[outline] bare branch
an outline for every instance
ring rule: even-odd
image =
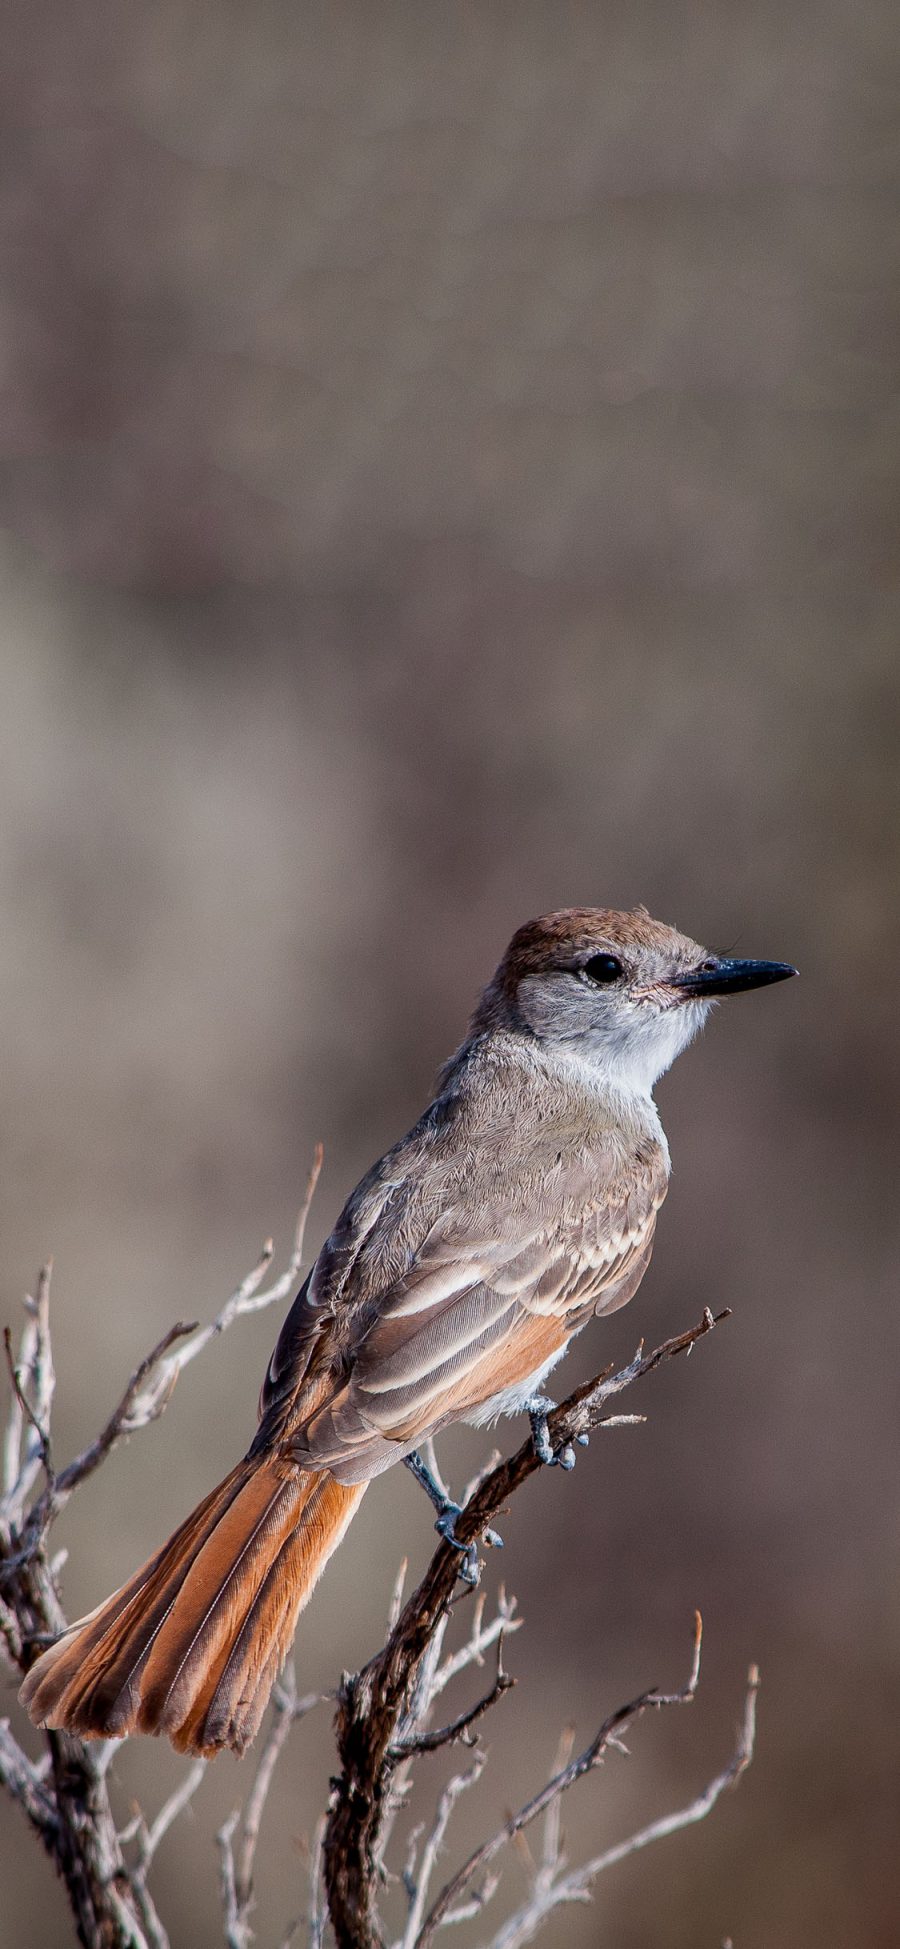
[[[32,1363],[32,1382],[35,1414],[40,1428],[49,1431],[55,1384],[50,1335],[49,1306],[53,1261],[50,1257],[40,1269],[35,1298],[26,1301],[26,1305],[33,1318],[35,1330]]]
[[[505,1588],[501,1584],[497,1599],[497,1613],[489,1625],[482,1629],[482,1620],[486,1602],[485,1592],[477,1595],[472,1629],[466,1642],[458,1651],[448,1656],[436,1670],[431,1690],[432,1699],[436,1699],[450,1681],[471,1664],[482,1666],[484,1662],[484,1652],[501,1636],[508,1636],[519,1630],[524,1622],[523,1618],[515,1616],[516,1598],[507,1598]]]
[[[148,1869],[161,1842],[175,1821],[188,1805],[205,1777],[208,1763],[205,1759],[199,1758],[193,1763],[176,1789],[164,1803],[153,1822],[146,1830],[140,1852],[140,1866],[143,1873]]]
[[[702,1635],[702,1622],[698,1611],[695,1620],[693,1655],[689,1675],[683,1687],[670,1694],[652,1688],[612,1713],[603,1723],[587,1748],[552,1777],[540,1791],[474,1852],[442,1891],[429,1914],[416,1941],[416,1949],[425,1949],[448,1910],[455,1906],[475,1876],[489,1866],[505,1846],[551,1806],[575,1782],[601,1764],[609,1746],[620,1746],[624,1734],[646,1711],[691,1703],[695,1697],[699,1676]]]
[[[324,1814],[317,1824],[310,1853],[309,1874],[310,1893],[308,1919],[307,1949],[322,1949],[327,1916],[323,1875],[323,1846],[326,1820]],[[287,1949],[287,1942],[281,1948]]]
[[[220,1897],[223,1911],[226,1949],[247,1949],[251,1939],[251,1933],[246,1917],[242,1916],[237,1896],[235,1867],[233,1847],[233,1837],[240,1818],[240,1809],[234,1809],[217,1833],[216,1841],[220,1857]]]
[[[617,1373],[612,1373],[610,1369],[575,1391],[549,1419],[550,1438],[555,1448],[602,1424],[598,1411],[606,1400],[622,1391],[635,1381],[647,1376],[665,1361],[684,1353],[689,1354],[698,1341],[731,1316],[731,1309],[725,1307],[715,1316],[707,1306],[697,1325],[662,1343],[645,1357],[641,1341],[633,1360]]]
[[[216,1837],[220,1855],[220,1889],[228,1949],[246,1949],[252,1938],[250,1919],[253,1903],[253,1872],[261,1825],[275,1770],[293,1724],[310,1712],[326,1695],[310,1694],[298,1699],[293,1668],[289,1666],[281,1683],[274,1691],[272,1718],[243,1811],[236,1809],[228,1818]]]
[[[482,1626],[487,1597],[482,1591],[477,1594],[469,1638],[458,1651],[442,1660],[441,1655],[449,1614],[439,1620],[411,1684],[407,1704],[399,1722],[396,1749],[400,1761],[387,1777],[384,1806],[373,1862],[375,1874],[380,1879],[387,1878],[384,1858],[397,1814],[405,1802],[410,1788],[410,1765],[419,1737],[424,1736],[437,1699],[453,1677],[473,1663],[483,1667],[485,1651],[504,1633],[511,1633],[520,1627],[522,1620],[513,1616],[516,1601],[507,1599],[502,1585],[497,1602],[497,1615],[486,1628]],[[493,1691],[488,1701],[481,1701],[474,1711],[479,1715],[494,1699]],[[448,1738],[464,1729],[459,1725],[446,1729]]]
[[[322,1159],[317,1150],[297,1225],[291,1260],[285,1272],[264,1294],[257,1290],[272,1255],[270,1245],[210,1326],[202,1330],[180,1324],[172,1328],[137,1367],[119,1403],[98,1435],[56,1476],[53,1471],[50,1423],[54,1386],[49,1317],[49,1264],[41,1274],[22,1334],[17,1363],[8,1330],[4,1339],[12,1393],[2,1443],[3,1499],[0,1505],[0,1638],[16,1668],[26,1671],[37,1648],[59,1636],[67,1627],[53,1576],[64,1558],[48,1563],[44,1545],[48,1528],[70,1495],[111,1453],[122,1438],[160,1416],[182,1366],[241,1313],[282,1298],[293,1288],[299,1267],[305,1220]],[[120,1741],[91,1744],[51,1730],[43,1763],[32,1765],[4,1721],[0,1726],[0,1780],[39,1835],[65,1881],[80,1940],[96,1949],[169,1949],[167,1936],[148,1891],[147,1877],[157,1849],[194,1794],[206,1769],[202,1761],[190,1768],[151,1824],[139,1812],[122,1835],[117,1834],[109,1798],[109,1765]],[[281,1690],[276,1693],[276,1741],[265,1746],[245,1817],[237,1882],[228,1831],[219,1840],[231,1941],[241,1949],[248,1943],[252,1866],[265,1799],[277,1756],[289,1725],[318,1699],[298,1701]],[[29,1494],[41,1467],[47,1475],[46,1487],[26,1515]],[[129,1863],[121,1850],[129,1841],[137,1845]]]
[[[18,1744],[6,1718],[0,1721],[0,1780],[45,1839],[50,1840],[55,1836],[58,1820],[53,1794],[47,1787],[42,1776]]]
[[[13,1382],[3,1441],[3,1497],[1,1506],[6,1513],[13,1514],[18,1500],[21,1464],[21,1446],[25,1417],[18,1388]],[[24,1325],[16,1366],[19,1373],[28,1372],[32,1367],[36,1343],[36,1323],[30,1318]]]
[[[168,1403],[177,1377],[177,1367],[169,1376],[166,1386],[147,1393],[147,1385],[163,1362],[170,1348],[195,1330],[196,1322],[178,1322],[169,1329],[158,1343],[141,1361],[129,1381],[119,1403],[96,1438],[58,1474],[55,1484],[57,1507],[91,1473],[107,1458],[120,1439],[159,1418]],[[171,1363],[167,1363],[167,1374]]]
[[[337,1737],[343,1771],[338,1792],[333,1795],[325,1841],[325,1869],[331,1919],[340,1949],[376,1949],[382,1940],[376,1907],[376,1869],[383,1857],[383,1836],[397,1808],[397,1749],[424,1730],[421,1711],[410,1712],[422,1668],[434,1660],[434,1642],[453,1600],[458,1572],[458,1551],[447,1542],[437,1549],[419,1586],[408,1599],[384,1647],[359,1674],[344,1679],[338,1698]],[[555,1450],[603,1423],[607,1401],[667,1360],[687,1351],[728,1314],[713,1316],[707,1308],[701,1320],[686,1332],[667,1341],[645,1356],[641,1347],[625,1368],[615,1373],[608,1369],[577,1391],[549,1417],[550,1439]],[[479,1539],[515,1490],[541,1466],[530,1439],[488,1475],[456,1519],[456,1537],[464,1544]],[[455,1890],[443,1907],[457,1906]]]
[[[497,1466],[502,1460],[502,1451],[496,1446],[489,1454],[465,1486],[461,1498],[463,1505],[471,1499]]]
[[[727,1765],[703,1791],[684,1809],[661,1818],[617,1846],[609,1849],[579,1870],[578,1875],[588,1880],[650,1843],[706,1818],[724,1791],[736,1785],[753,1758],[756,1728],[756,1703],[759,1685],[759,1670],[755,1665],[750,1667],[742,1722],[735,1751]]]
[[[478,1752],[471,1766],[465,1773],[453,1776],[443,1790],[438,1801],[434,1821],[423,1847],[416,1877],[409,1880],[410,1907],[406,1927],[397,1949],[413,1949],[420,1939],[419,1933],[427,1895],[439,1852],[455,1805],[460,1795],[477,1781],[485,1765],[485,1755]]]
[[[28,1317],[22,1332],[18,1361],[13,1358],[9,1328],[4,1333],[6,1357],[12,1388],[3,1444],[3,1494],[0,1503],[0,1518],[14,1523],[20,1519],[32,1487],[42,1466],[50,1479],[50,1420],[55,1383],[49,1330],[49,1304],[52,1258],[39,1271],[35,1298],[26,1297],[25,1306]],[[26,1423],[32,1432],[22,1456],[22,1444]]]
[[[545,1880],[549,1874],[556,1871],[562,1858],[561,1818],[562,1812],[562,1793],[551,1801],[545,1815],[540,1868],[537,1873]],[[564,1728],[560,1738],[554,1770],[556,1776],[564,1773],[571,1759],[575,1737],[575,1728],[571,1725]]]
[[[753,1665],[748,1675],[748,1685],[737,1745],[729,1763],[688,1806],[655,1821],[566,1875],[557,1872],[566,1865],[559,1856],[551,1855],[545,1866],[550,1872],[538,1877],[528,1901],[503,1924],[491,1941],[488,1949],[522,1949],[537,1933],[550,1911],[559,1905],[589,1899],[591,1887],[598,1876],[632,1854],[707,1817],[724,1791],[734,1787],[752,1760],[755,1740],[756,1702],[759,1680],[758,1669]],[[423,1931],[415,1948],[419,1949],[428,1940]]]
[[[310,1694],[297,1699],[294,1667],[286,1666],[281,1683],[274,1692],[272,1719],[242,1816],[242,1835],[237,1867],[236,1888],[239,1904],[249,1909],[253,1887],[253,1868],[263,1814],[277,1763],[293,1725],[325,1699],[324,1694]]]
[[[204,1326],[177,1327],[141,1365],[129,1386],[120,1408],[127,1402],[127,1433],[151,1423],[164,1411],[181,1370],[201,1353],[211,1341],[226,1331],[238,1317],[263,1310],[287,1297],[292,1291],[301,1266],[306,1222],[322,1165],[323,1148],[317,1143],[298,1215],[291,1255],[284,1272],[263,1291],[258,1290],[274,1256],[274,1242],[267,1238],[257,1262],[240,1282],[213,1320]],[[163,1357],[177,1338],[183,1342],[167,1359]]]
[[[3,1338],[6,1361],[12,1389],[21,1415],[34,1432],[40,1461],[50,1485],[53,1481],[53,1465],[49,1429],[43,1424],[29,1398],[13,1353],[11,1332],[8,1326],[3,1329]],[[20,1493],[21,1474],[14,1488]],[[22,1473],[29,1467],[27,1455]]]
[[[489,1692],[474,1705],[443,1728],[404,1739],[390,1749],[389,1756],[392,1760],[435,1751],[461,1738],[466,1743],[475,1743],[465,1739],[465,1735],[476,1721],[481,1718],[502,1695],[513,1688],[516,1682],[514,1678],[504,1671],[502,1663],[503,1629],[502,1624],[497,1636],[497,1671],[494,1683]]]
[[[502,1587],[488,1623],[483,1593],[475,1598],[468,1637],[461,1647],[445,1654],[447,1627],[456,1611],[458,1552],[441,1543],[419,1586],[404,1602],[405,1563],[394,1585],[386,1644],[360,1675],[343,1679],[338,1699],[338,1740],[343,1774],[310,1851],[307,1926],[310,1949],[323,1949],[328,1914],[340,1949],[383,1949],[375,1896],[380,1884],[395,1880],[385,1865],[385,1849],[398,1811],[408,1801],[414,1759],[459,1740],[475,1746],[474,1726],[514,1683],[503,1667],[503,1640],[522,1625]],[[319,1147],[307,1184],[289,1264],[283,1274],[264,1287],[273,1256],[271,1241],[209,1325],[174,1325],[141,1362],[102,1430],[57,1476],[53,1469],[50,1426],[54,1387],[49,1315],[49,1266],[43,1270],[22,1331],[18,1362],[5,1335],[12,1397],[2,1444],[0,1637],[19,1669],[65,1625],[45,1544],[48,1527],[71,1493],[131,1434],[163,1413],[182,1368],[240,1316],[277,1302],[292,1291],[300,1269],[305,1221],[322,1160]],[[572,1871],[562,1855],[561,1800],[571,1784],[598,1766],[642,1712],[692,1700],[699,1677],[699,1618],[691,1672],[680,1692],[647,1691],[606,1719],[589,1746],[573,1760],[569,1736],[551,1780],[466,1861],[428,1908],[437,1865],[458,1798],[481,1777],[484,1753],[443,1787],[427,1835],[414,1828],[404,1878],[409,1908],[397,1949],[426,1949],[437,1930],[478,1916],[499,1887],[497,1859],[510,1841],[529,1861],[530,1896],[498,1930],[490,1949],[521,1949],[558,1904],[588,1899],[594,1878],[627,1854],[706,1815],[751,1759],[756,1678],[752,1674],[741,1741],[731,1764],[688,1807],[655,1823]],[[105,1949],[170,1949],[148,1889],[148,1875],[162,1840],[184,1812],[206,1773],[204,1760],[191,1765],[151,1823],[141,1812],[117,1835],[108,1797],[111,1762],[119,1741],[92,1746],[51,1731],[42,1763],[29,1762],[5,1722],[0,1722],[0,1780],[23,1810],[65,1878],[80,1937]],[[250,1949],[255,1864],[262,1821],[291,1725],[319,1702],[319,1694],[298,1700],[291,1671],[274,1693],[273,1714],[244,1808],[229,1816],[216,1837],[227,1949]],[[642,1347],[622,1370],[607,1369],[550,1415],[550,1434],[555,1450],[594,1428],[632,1425],[643,1416],[607,1412],[612,1399],[668,1358],[686,1352],[718,1322],[707,1309],[698,1325],[645,1355]],[[484,1536],[494,1516],[540,1464],[530,1440],[505,1462],[492,1457],[469,1485],[456,1532],[464,1543]],[[438,1699],[453,1680],[496,1648],[497,1674],[481,1698],[438,1727],[431,1725]],[[534,1864],[524,1834],[539,1817],[544,1821],[540,1860]],[[41,1468],[47,1483],[26,1516],[28,1499]],[[299,1917],[285,1936],[285,1949],[301,1925]]]
[[[198,1330],[171,1358],[178,1372],[199,1354],[211,1339],[223,1333],[237,1317],[263,1310],[285,1298],[291,1293],[301,1266],[306,1222],[320,1173],[324,1154],[322,1145],[317,1143],[298,1215],[291,1257],[284,1272],[268,1287],[262,1291],[258,1289],[274,1255],[273,1240],[267,1239],[256,1264],[236,1288],[212,1322]]]
[[[53,1389],[48,1306],[51,1262],[41,1270],[35,1302],[29,1302],[33,1331],[27,1342],[37,1405],[30,1403],[14,1364],[8,1328],[4,1337],[14,1399],[4,1441],[5,1470],[11,1475],[19,1449],[23,1415],[34,1426],[48,1481],[23,1530],[21,1553],[8,1555],[3,1573],[20,1568],[41,1546],[45,1532],[77,1486],[106,1459],[122,1438],[154,1423],[166,1409],[181,1370],[240,1316],[277,1303],[291,1292],[299,1272],[306,1222],[322,1163],[322,1146],[317,1144],[298,1216],[291,1255],[285,1271],[263,1292],[257,1291],[275,1253],[272,1239],[267,1240],[259,1257],[210,1324],[199,1328],[196,1322],[174,1324],[138,1365],[102,1431],[57,1476],[53,1476],[49,1440],[49,1412]],[[34,1458],[26,1456],[25,1465],[14,1473],[0,1512],[22,1523],[25,1503],[35,1474]],[[46,1429],[40,1413],[46,1413]]]

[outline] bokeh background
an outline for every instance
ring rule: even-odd
[[[597,1442],[572,1479],[534,1482],[506,1519],[503,1570],[528,1620],[508,1651],[521,1685],[491,1719],[492,1766],[460,1815],[446,1867],[543,1779],[566,1719],[584,1735],[624,1696],[685,1674],[693,1605],[705,1611],[708,1657],[697,1707],[641,1730],[633,1753],[572,1793],[564,1817],[573,1860],[692,1795],[729,1754],[749,1659],[763,1667],[758,1759],[739,1791],[705,1824],[605,1878],[594,1906],[558,1917],[547,1947],[885,1949],[900,1938],[900,1709],[897,1444],[898,500],[898,15],[891,1],[469,5],[30,2],[11,9],[3,51],[0,858],[4,1113],[0,1133],[3,1317],[14,1321],[41,1256],[54,1251],[59,1454],[91,1435],[138,1358],[176,1316],[210,1317],[271,1231],[285,1251],[315,1138],[328,1158],[308,1237],[314,1249],[358,1174],[415,1115],[514,925],[548,906],[639,901],[711,945],[798,961],[803,981],[731,1003],[659,1092],[676,1166],[652,1269],[636,1302],[572,1355],[566,1381],[727,1303],[733,1322],[645,1389],[649,1425]],[[275,1318],[243,1323],[184,1377],[166,1417],[94,1480],[58,1526],[73,1614],[116,1583],[246,1445]],[[399,1553],[426,1562],[429,1512],[409,1481],[380,1481],[300,1629],[300,1686],[327,1685],[377,1644]],[[256,1921],[265,1946],[303,1905],[304,1847],[326,1792],[332,1751],[326,1710],[298,1731],[269,1814]],[[157,1888],[176,1945],[219,1942],[213,1833],[248,1781],[248,1766],[222,1759],[159,1856]],[[2,1809],[0,1939],[12,1949],[61,1949],[73,1939],[61,1893],[14,1810]],[[157,1804],[183,1763],[146,1744],[116,1762],[121,1796]],[[441,1455],[456,1482],[487,1446],[474,1433],[446,1436]],[[434,1804],[438,1761],[422,1764],[419,1817]]]

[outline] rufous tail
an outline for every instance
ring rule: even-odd
[[[273,1682],[291,1643],[298,1618],[324,1566],[342,1538],[367,1485],[342,1486],[327,1472],[290,1471],[266,1456],[243,1460],[200,1504],[163,1547],[131,1580],[90,1615],[77,1622],[31,1666],[19,1696],[36,1725],[64,1729],[85,1738],[165,1732],[178,1750],[209,1755],[227,1745],[241,1753],[259,1728]]]

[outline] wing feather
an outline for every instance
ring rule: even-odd
[[[508,1140],[470,1131],[466,1141],[447,1104],[434,1106],[410,1137],[379,1163],[349,1201],[284,1325],[264,1387],[257,1446],[286,1441],[303,1464],[331,1468],[341,1480],[363,1480],[445,1422],[491,1401],[553,1359],[593,1312],[611,1310],[632,1295],[649,1257],[657,1211],[667,1188],[667,1158],[652,1136],[623,1146],[619,1130],[574,1120],[570,1108],[542,1114],[511,1115]]]
[[[596,1178],[576,1209],[555,1206],[542,1223],[532,1214],[515,1207],[497,1211],[490,1230],[479,1215],[475,1251],[470,1249],[465,1206],[441,1216],[409,1272],[381,1297],[376,1314],[354,1350],[350,1376],[336,1401],[319,1415],[310,1433],[310,1453],[334,1463],[334,1446],[347,1439],[360,1452],[368,1437],[409,1445],[454,1417],[482,1404],[542,1366],[595,1311],[611,1310],[631,1295],[646,1265],[665,1181],[649,1172],[637,1198],[630,1183],[616,1197],[598,1195]],[[586,1173],[579,1166],[579,1190]]]

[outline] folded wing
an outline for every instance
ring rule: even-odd
[[[550,1362],[594,1312],[612,1311],[631,1297],[648,1262],[658,1208],[666,1191],[663,1160],[654,1156],[624,1179],[613,1177],[607,1160],[581,1157],[566,1170],[556,1157],[552,1184],[527,1186],[528,1195],[500,1201],[492,1210],[473,1214],[463,1202],[444,1212],[426,1237],[408,1269],[387,1288],[352,1349],[346,1380],[291,1441],[298,1460],[330,1468],[342,1482],[358,1481],[386,1467],[433,1431],[511,1389]]]

